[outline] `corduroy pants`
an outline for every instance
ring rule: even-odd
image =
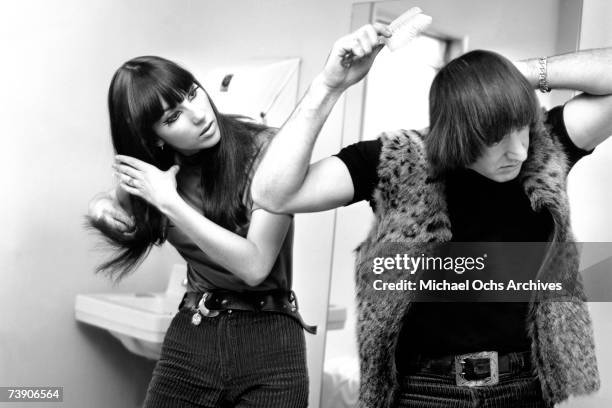
[[[305,339],[303,330],[299,323],[287,316],[275,313],[234,311],[230,313],[223,312],[217,317],[203,317],[200,325],[193,325],[190,320],[194,312],[183,308],[174,318],[166,334],[160,359],[155,367],[144,404],[144,408],[203,407],[269,407],[302,408],[308,405],[308,376],[306,364]]]
[[[404,376],[401,380],[401,394],[396,408],[533,408],[551,408],[543,400],[540,383],[537,377],[527,370],[519,372],[500,374],[499,383],[493,386],[474,387],[456,386],[454,375],[439,375],[428,373],[416,373]]]

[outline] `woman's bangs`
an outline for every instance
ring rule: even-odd
[[[194,82],[190,75],[180,72],[158,72],[162,75],[158,75],[154,72],[149,77],[142,78],[142,82],[139,86],[134,99],[141,104],[140,109],[142,116],[140,121],[145,128],[150,128],[154,123],[160,119],[164,112],[162,101],[165,101],[170,109],[174,108],[184,100]]]

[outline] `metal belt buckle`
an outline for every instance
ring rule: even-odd
[[[289,295],[289,301],[291,305],[290,309],[294,314],[298,309],[298,305],[297,298],[295,295],[294,291],[291,291]]]
[[[455,371],[456,385],[470,387],[495,385],[499,383],[498,354],[496,351],[485,351],[483,352],[471,353],[455,356]],[[489,369],[487,373],[479,373],[475,366],[478,360],[488,360],[489,365]]]
[[[205,306],[205,302],[208,297],[211,294],[207,292],[208,293],[204,293],[201,299],[198,304],[198,309],[201,314],[206,317],[214,317],[218,316],[220,312],[215,310],[211,310],[209,309]]]

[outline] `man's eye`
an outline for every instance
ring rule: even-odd
[[[490,147],[497,146],[501,144],[505,138],[505,137],[502,138],[496,141],[492,142],[487,145]]]
[[[179,113],[178,111],[173,113],[169,116],[168,117],[165,122],[167,124],[171,124],[176,121],[179,117],[180,115],[180,111]]]

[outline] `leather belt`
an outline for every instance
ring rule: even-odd
[[[409,364],[410,372],[422,372],[446,375],[454,375],[456,380],[456,385],[469,387],[478,386],[485,386],[498,384],[500,373],[514,373],[531,369],[531,363],[530,352],[514,352],[500,355],[495,351],[485,351],[480,352],[434,358],[429,358],[425,356],[416,356]]]
[[[230,314],[234,311],[265,312],[271,312],[284,314],[294,319],[299,322],[303,329],[312,334],[316,334],[317,327],[306,324],[299,313],[297,299],[293,291],[281,291],[277,290],[273,291],[251,292],[235,292],[219,290],[205,292],[186,292],[179,306],[179,309],[187,308],[193,311],[192,322],[195,325],[199,325],[203,317],[216,317],[222,312],[226,312]]]

